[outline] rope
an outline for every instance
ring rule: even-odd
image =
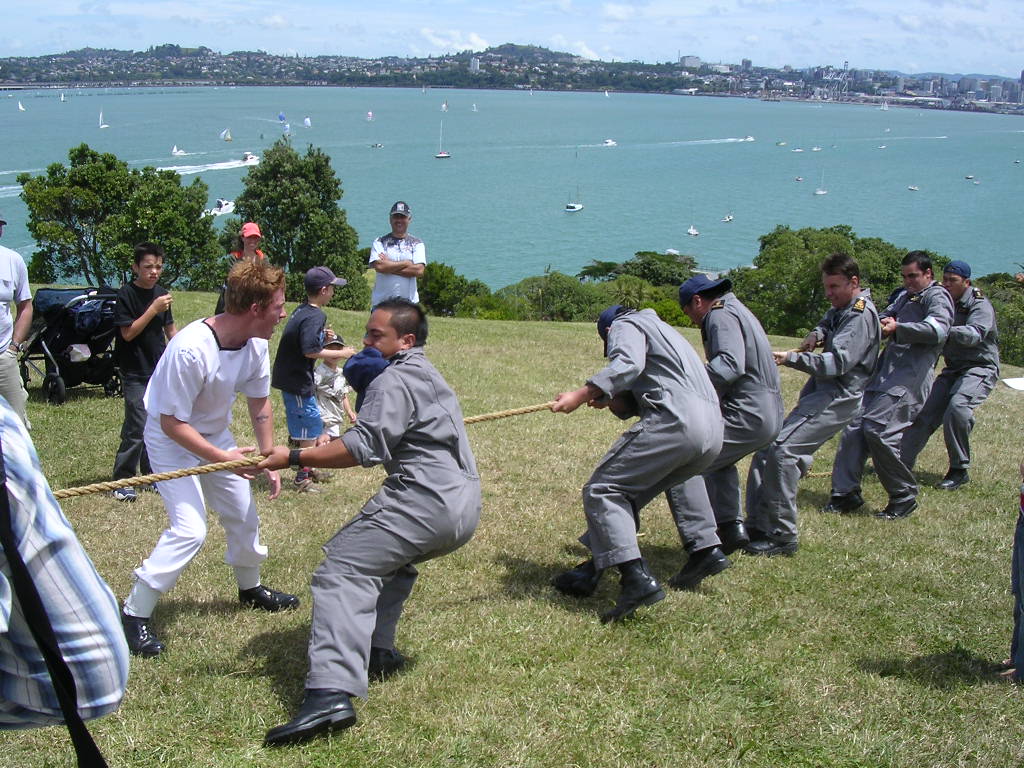
[[[126,478],[121,480],[100,482],[83,486],[54,491],[53,495],[57,499],[62,499],[112,491],[117,489],[145,485],[161,481],[233,469],[257,464],[265,458],[261,455],[255,455],[247,458],[201,465],[195,467]],[[555,401],[470,417],[464,419],[465,425],[515,416],[548,409]]]

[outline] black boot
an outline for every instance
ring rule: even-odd
[[[145,657],[155,657],[164,651],[165,647],[150,627],[150,619],[132,616],[120,611],[122,625],[129,650],[134,655]]]
[[[397,649],[389,648],[371,647],[368,663],[368,679],[383,681],[400,671],[406,665],[406,658]]]
[[[623,620],[632,616],[637,608],[644,605],[651,605],[665,598],[664,590],[647,569],[646,565],[642,559],[636,559],[619,565],[621,589],[614,608],[601,614],[602,623]]]
[[[751,540],[742,520],[738,520],[718,527],[718,536],[721,542],[720,548],[723,554],[728,555],[747,546]]]
[[[298,712],[292,720],[285,724],[271,729],[266,734],[264,744],[269,747],[306,741],[324,732],[346,728],[356,723],[356,715],[349,696],[346,692],[328,689],[306,689],[303,700]]]
[[[691,553],[686,563],[678,573],[669,580],[669,584],[673,589],[688,590],[696,589],[705,578],[719,573],[733,565],[718,546],[712,546]]]
[[[553,579],[552,583],[555,588],[564,594],[576,597],[589,597],[595,592],[604,570],[597,569],[592,559],[584,562],[571,569],[560,574]]]

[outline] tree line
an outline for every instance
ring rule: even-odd
[[[326,265],[349,283],[337,291],[331,306],[367,311],[371,292],[365,276],[368,257],[339,202],[344,193],[327,154],[311,145],[301,154],[285,136],[264,153],[259,164],[248,169],[233,217],[218,236],[210,216],[203,216],[209,188],[198,178],[185,186],[176,171],[132,168],[112,154],[95,152],[85,144],[69,149],[68,164],[52,163],[42,175],[20,174],[21,196],[29,210],[28,228],[38,246],[29,263],[30,280],[45,283],[85,280],[90,285],[114,285],[129,279],[133,244],[147,240],[161,243],[168,257],[163,279],[169,286],[187,290],[213,290],[222,283],[227,266],[224,253],[238,249],[237,234],[243,221],[259,222],[268,259],[286,270],[288,300],[304,299],[303,275],[311,266]],[[694,256],[673,252],[640,251],[624,261],[592,261],[574,276],[551,269],[495,291],[479,280],[467,279],[446,263],[430,262],[420,282],[420,299],[430,314],[501,320],[593,321],[610,303],[655,310],[663,320],[677,326],[691,325],[677,304],[677,287],[698,269]],[[907,249],[878,238],[859,238],[849,225],[820,228],[777,227],[759,239],[759,251],[752,265],[727,271],[736,292],[770,334],[803,337],[828,309],[818,267],[826,256],[841,251],[855,258],[876,305],[884,307],[891,292],[901,285],[900,263]],[[1024,286],[1008,273],[995,273],[973,280],[992,300],[999,324],[1001,357],[1004,362],[1024,366]],[[949,258],[931,252],[937,277]]]

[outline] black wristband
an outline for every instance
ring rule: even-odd
[[[300,455],[302,449],[293,449],[289,451],[288,458],[288,462],[289,466],[300,468],[301,464]]]

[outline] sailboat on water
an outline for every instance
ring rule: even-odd
[[[448,159],[451,157],[450,153],[443,149],[443,119],[440,124],[439,145],[439,151],[433,156],[437,159]]]
[[[100,129],[104,129],[109,128],[109,125],[104,122],[103,114],[102,109],[99,114],[98,126]]]
[[[183,149],[178,148],[177,145],[174,145],[171,152],[172,156],[183,156],[188,153]]]
[[[20,100],[17,102],[18,110],[22,112],[26,111],[26,109],[23,105],[21,101]]]
[[[61,103],[62,103],[66,102],[66,98],[64,93],[62,92],[61,91],[59,99]]]
[[[819,187],[814,190],[814,195],[827,195],[828,191],[824,184],[824,177],[825,173],[823,168],[821,175],[821,181]]]
[[[305,117],[304,118],[303,123],[304,127],[308,128],[312,128],[311,118],[307,116]]]
[[[575,165],[577,169],[576,176],[577,174],[576,196],[565,204],[564,211],[568,213],[573,213],[582,211],[584,208],[582,201],[580,190],[578,169],[578,148],[575,157]]]
[[[230,128],[226,128],[218,135],[221,139],[228,142],[233,141],[230,130]]]

